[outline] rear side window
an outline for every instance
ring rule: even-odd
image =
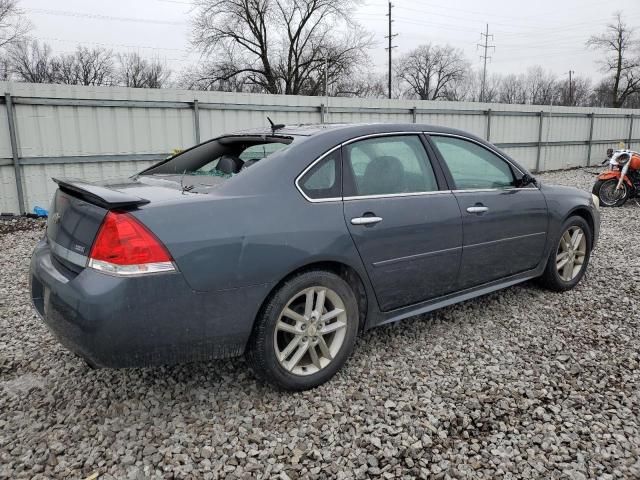
[[[434,135],[431,139],[439,151],[451,174],[455,183],[455,188],[459,190],[468,189],[485,189],[508,188],[514,186],[514,177],[511,168],[507,162],[495,154],[475,143],[460,138]]]
[[[338,149],[325,157],[313,166],[300,180],[298,184],[306,196],[312,199],[320,199],[341,198],[342,194],[342,175],[340,150]]]
[[[388,195],[406,193],[418,193],[439,190],[433,169],[420,139],[414,135],[405,135],[401,136],[386,136],[358,141],[344,147],[345,163],[350,170],[352,180],[345,188],[345,196]]]

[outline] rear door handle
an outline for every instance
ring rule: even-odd
[[[351,219],[351,224],[354,225],[371,225],[376,224],[384,220],[380,217],[372,216],[367,216],[365,217],[356,217]]]
[[[468,213],[476,214],[488,212],[489,208],[485,206],[471,206],[466,209]]]

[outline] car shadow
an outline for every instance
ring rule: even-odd
[[[175,403],[192,403],[196,401],[237,402],[238,398],[249,399],[259,404],[268,401],[272,402],[293,395],[312,398],[319,390],[334,390],[347,392],[350,382],[357,381],[369,359],[380,357],[382,351],[397,351],[408,342],[421,342],[428,337],[435,341],[449,325],[462,324],[462,329],[473,328],[485,307],[490,307],[493,311],[500,310],[502,291],[490,294],[395,323],[377,327],[361,334],[358,338],[353,359],[336,376],[334,380],[312,391],[295,393],[280,391],[256,379],[243,357],[170,366],[113,370],[109,369],[91,369],[76,357],[73,361],[80,381],[90,383],[94,389],[100,390],[114,402],[143,401],[150,398],[169,398]],[[545,292],[532,282],[527,282],[505,290],[520,289],[536,297]]]

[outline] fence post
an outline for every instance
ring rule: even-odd
[[[417,123],[417,106],[416,108],[415,106],[410,109],[412,117],[412,123]]]
[[[539,130],[538,134],[537,153],[535,171],[538,174],[540,167],[541,154],[542,146],[543,120],[544,116],[544,111],[539,111]]]
[[[485,112],[486,114],[486,140],[490,142],[491,128],[491,117],[492,111],[490,108]]]
[[[635,115],[631,114],[629,116],[630,118],[629,129],[627,145],[628,145],[628,149],[631,149],[631,144],[633,132],[634,116]]]
[[[590,125],[588,143],[588,147],[587,166],[590,166],[592,149],[593,134],[594,124],[594,119],[595,117],[593,112],[589,114],[586,116],[590,117]]]
[[[194,128],[195,136],[195,140],[196,144],[201,144],[200,126],[199,103],[197,99],[194,99],[193,104]]]
[[[322,103],[321,102],[319,109],[320,107],[320,123],[323,124],[325,123],[325,105]]]
[[[16,127],[14,115],[14,109],[12,99],[10,93],[5,93],[5,103],[7,114],[10,140],[15,177],[19,209],[19,213],[22,214],[26,213],[25,207],[23,187],[22,184],[22,174],[18,152]]]

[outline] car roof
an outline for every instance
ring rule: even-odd
[[[354,136],[388,132],[401,132],[399,131],[416,132],[425,131],[437,133],[451,133],[462,134],[466,136],[476,137],[472,134],[455,129],[440,126],[414,123],[326,123],[322,124],[302,124],[286,125],[282,128],[275,131],[276,136],[296,136],[307,137],[316,136],[326,133],[353,133]],[[232,135],[273,135],[274,133],[269,127],[262,127],[234,132]]]

